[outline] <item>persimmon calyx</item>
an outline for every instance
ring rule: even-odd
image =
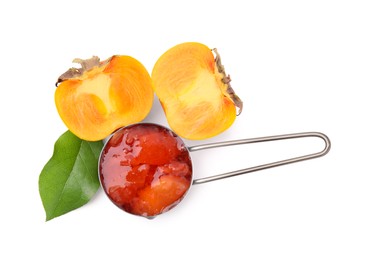
[[[100,58],[96,56],[92,56],[92,57],[88,59],[84,59],[76,58],[73,61],[73,63],[77,63],[81,65],[81,68],[75,68],[73,67],[69,69],[59,77],[56,83],[56,87],[62,82],[70,79],[77,78],[82,76],[84,72],[88,71],[96,67],[100,67],[106,64],[110,61],[111,58],[108,59],[102,62],[100,62]]]
[[[230,83],[231,79],[229,73],[228,75],[226,74],[224,66],[222,65],[221,58],[216,48],[213,48],[212,51],[214,52],[215,56],[215,62],[217,71],[221,76],[221,81],[225,84],[227,88],[226,91],[229,97],[233,102],[238,109],[237,114],[237,116],[241,114],[243,107],[243,103],[241,99],[237,96]]]

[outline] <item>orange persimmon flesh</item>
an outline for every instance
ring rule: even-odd
[[[201,43],[187,42],[173,47],[166,52],[159,58],[154,67],[152,73],[152,77],[154,89],[161,103],[170,126],[179,136],[189,139],[199,140],[209,138],[219,134],[229,128],[235,120],[237,112],[236,106],[242,109],[242,102],[234,92],[229,83],[231,79],[225,73],[219,57],[214,58],[212,50]]]
[[[139,122],[145,118],[151,109],[153,101],[153,92],[151,79],[149,74],[143,65],[135,59],[129,56],[114,56],[109,59],[101,63],[97,56],[85,61],[77,60],[82,65],[81,69],[72,68],[61,76],[58,81],[58,85],[55,94],[55,101],[58,112],[61,118],[70,131],[80,138],[85,140],[92,141],[100,140],[105,138],[120,127]]]

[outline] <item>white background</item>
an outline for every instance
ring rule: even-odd
[[[0,6],[1,135],[2,139],[1,160],[0,259],[242,259],[369,259],[369,205],[368,128],[369,44],[369,10],[367,1],[314,0],[306,1],[192,1],[43,1],[1,1]],[[53,98],[56,78],[72,65],[73,58],[87,58],[98,54],[103,60],[115,54],[130,55],[141,61],[150,73],[157,58],[170,47],[186,41],[196,41],[218,49],[228,72],[233,79],[232,85],[244,102],[244,110],[230,129],[217,137],[199,142],[185,142],[189,145],[218,141],[306,131],[320,131],[331,137],[332,149],[326,157],[192,187],[184,201],[173,210],[152,220],[129,215],[116,208],[100,190],[88,204],[77,210],[47,222],[38,191],[38,176],[53,151],[54,142],[66,129],[56,111]],[[211,175],[288,157],[321,150],[324,146],[321,140],[308,139],[220,149],[194,153],[193,160],[196,178]],[[145,121],[168,125],[159,104],[156,100],[152,112]]]

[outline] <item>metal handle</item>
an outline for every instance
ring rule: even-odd
[[[222,179],[239,175],[275,167],[293,163],[316,158],[323,156],[329,152],[331,145],[329,138],[325,134],[317,132],[303,132],[305,133],[300,133],[281,135],[272,136],[246,139],[230,141],[207,144],[194,146],[188,148],[189,152],[193,152],[201,150],[221,147],[237,145],[254,143],[272,141],[291,139],[309,137],[317,137],[323,139],[325,143],[325,148],[319,152],[284,160],[274,162],[257,166],[239,170],[217,175],[202,178],[193,180],[193,184],[200,184],[208,182]]]

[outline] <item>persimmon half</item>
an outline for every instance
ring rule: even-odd
[[[55,94],[55,101],[58,112],[61,118],[70,131],[80,138],[89,141],[97,141],[105,138],[120,127],[139,122],[145,118],[151,109],[153,101],[153,91],[151,77],[143,65],[135,59],[129,56],[113,56],[107,60],[101,62],[97,56],[87,60],[77,59],[73,61],[81,64],[81,68],[72,68],[59,77]]]
[[[242,101],[235,93],[230,84],[230,77],[226,74],[216,49],[211,49],[204,44],[193,42],[186,42],[173,47],[164,53],[158,60],[154,66],[152,73],[152,77],[154,90],[158,97],[164,110],[169,125],[178,135],[184,138],[197,140],[209,138],[218,135],[230,127],[234,122],[236,117],[242,110]]]

